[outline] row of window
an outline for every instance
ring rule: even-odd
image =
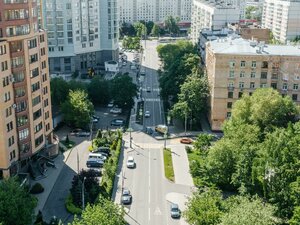
[[[283,83],[282,88],[282,90],[288,90],[288,83]],[[250,86],[248,86],[252,89],[256,88],[255,83],[256,82],[250,82]],[[245,88],[245,82],[239,82],[239,88]],[[299,90],[299,84],[293,84],[293,90]],[[263,88],[267,87],[267,83],[260,83],[259,87],[262,88]],[[277,89],[277,83],[271,83],[271,87],[275,89]],[[234,87],[234,82],[229,82],[228,85],[228,87]]]
[[[3,55],[7,53],[6,45],[1,45],[0,48],[0,55]]]
[[[263,61],[261,65],[261,68],[266,68],[264,69],[268,68],[268,63],[267,61]],[[240,61],[240,66],[241,68],[245,68],[247,64],[246,61]],[[256,68],[257,66],[257,62],[255,61],[251,61],[251,68]],[[230,60],[229,65],[231,68],[235,67],[236,63],[235,61],[231,61]]]
[[[234,92],[231,91],[227,93],[229,94],[227,95],[228,99],[233,99],[234,97]],[[292,94],[292,100],[294,101],[298,101],[298,94]],[[241,98],[244,93],[242,92],[238,92],[238,98]],[[230,103],[229,106],[227,104],[227,108],[231,108],[232,103]],[[252,92],[249,92],[250,97],[252,94]]]

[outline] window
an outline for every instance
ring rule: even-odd
[[[37,111],[33,113],[33,118],[34,120],[38,119],[41,115],[41,109],[37,110]]]
[[[293,84],[293,90],[298,90],[298,84]]]
[[[43,61],[42,64],[42,69],[45,69],[46,67],[46,61]]]
[[[240,65],[243,69],[244,68],[246,64],[245,61],[241,61]]]
[[[288,88],[288,87],[287,83],[283,83],[282,90],[287,90]]]
[[[227,108],[231,109],[232,107],[232,102],[227,102]]]
[[[239,82],[239,88],[244,88],[244,82]]]
[[[39,124],[35,126],[35,133],[38,133],[43,127],[43,125],[41,121]]]
[[[277,89],[277,83],[271,83],[271,87],[274,89]]]
[[[16,105],[16,112],[21,112],[25,110],[26,110],[27,106],[27,105],[26,101],[20,101],[22,102],[18,102]]]
[[[0,55],[3,55],[7,53],[6,46],[7,45],[1,45],[0,48]]]
[[[239,92],[238,94],[238,98],[241,98],[243,96],[243,92]]]
[[[40,82],[38,82],[33,84],[32,83],[31,88],[32,92],[34,92],[40,89]]]
[[[41,48],[41,56],[44,56],[45,54],[45,48],[43,48],[45,47]]]
[[[48,119],[49,117],[49,112],[48,110],[45,114],[45,119]]]
[[[11,131],[13,128],[13,122],[12,121],[10,122],[7,124],[6,123],[7,128],[7,132]]]
[[[45,39],[44,34],[42,35],[40,35],[40,41],[41,43],[45,41]]]
[[[243,71],[240,72],[240,77],[243,78],[245,77],[245,72]]]
[[[231,116],[231,112],[227,112],[227,118],[230,118]]]
[[[49,105],[48,100],[49,99],[45,99],[44,102],[44,107],[47,107]]]
[[[37,47],[37,40],[35,39],[30,40],[28,41],[28,45],[29,49],[31,49]]]
[[[47,81],[47,74],[46,73],[42,75],[42,80],[43,82]]]
[[[228,98],[233,98],[233,92],[228,92]]]
[[[251,66],[252,68],[256,68],[256,61],[252,61]]]
[[[250,88],[253,88],[251,89],[255,88],[255,82],[250,82]]]
[[[26,92],[24,87],[18,87],[20,88],[16,88],[15,91],[15,97],[18,97],[16,98],[21,97],[25,96]]]
[[[9,84],[9,76],[7,76],[2,79],[3,87],[10,85]]]
[[[43,141],[43,135],[39,136],[36,140],[35,138],[35,147],[39,146]]]
[[[22,71],[18,72],[14,72],[13,75],[14,82],[16,83],[24,81],[25,77],[24,72]]]
[[[19,139],[20,141],[26,139],[28,137],[29,133],[29,129],[27,128],[24,129],[19,131]]]
[[[41,102],[41,96],[40,95],[32,99],[32,105],[35,106]]]
[[[271,79],[278,79],[278,74],[276,73],[272,73]]]
[[[64,58],[64,63],[71,63],[71,58]]]
[[[251,72],[251,76],[250,74],[251,78],[255,78],[256,74],[256,72]]]
[[[229,77],[232,78],[234,78],[234,71],[230,71],[229,73]]]
[[[48,87],[47,86],[43,88],[43,93],[44,95],[48,93]]]
[[[11,99],[10,96],[10,92],[8,92],[4,94],[4,101],[6,102],[10,100]]]
[[[46,131],[49,131],[50,129],[50,123],[47,123],[46,126]]]
[[[267,61],[263,61],[262,64],[261,68],[267,69],[268,67],[268,62]]]
[[[38,67],[30,71],[30,77],[33,78],[39,75],[39,68]]]
[[[261,72],[261,79],[267,79],[267,72]]]
[[[14,136],[11,136],[8,140],[8,145],[9,147],[13,145],[15,143],[14,138]]]
[[[63,46],[59,46],[58,49],[58,51],[64,51],[64,47]]]
[[[6,107],[6,117],[10,117],[8,116],[12,115],[12,107],[8,107],[7,109]]]
[[[10,151],[10,161],[14,159],[16,156],[15,151],[14,149],[11,153]]]
[[[4,71],[8,69],[8,65],[7,61],[3,61],[5,62],[1,62],[1,71]]]
[[[230,81],[228,84],[228,87],[232,87],[230,88],[234,87],[234,82]]]
[[[297,101],[298,97],[298,95],[296,94],[292,94],[292,99],[293,101]]]
[[[23,125],[27,124],[28,120],[28,119],[27,115],[21,115],[23,116],[18,116],[17,119],[17,127],[23,126]]]

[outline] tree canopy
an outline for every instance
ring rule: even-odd
[[[67,100],[62,104],[62,111],[64,114],[64,118],[67,123],[76,127],[84,128],[90,123],[91,117],[94,111],[94,109],[93,105],[88,98],[88,96],[86,92],[82,90],[76,90],[74,91],[70,90]]]
[[[175,18],[171,16],[168,16],[164,22],[165,28],[170,34],[178,34],[180,30],[179,29],[178,25],[176,24],[179,22],[179,18]]]
[[[24,187],[20,187],[20,183],[13,178],[9,178],[0,182],[0,222],[4,225],[31,225],[34,217],[34,208],[36,207],[37,201]]]
[[[111,98],[110,89],[110,82],[99,76],[95,76],[88,85],[88,90],[89,96],[93,104],[104,104],[108,103]]]

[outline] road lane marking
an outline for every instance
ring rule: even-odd
[[[154,215],[162,215],[160,208],[157,206],[154,212]]]
[[[148,177],[149,181],[149,196],[148,194],[149,198],[148,201],[149,199],[149,208],[148,217],[150,223],[150,208],[151,194],[150,190],[151,188],[150,182],[151,180],[151,172],[150,167],[151,169],[150,162],[151,162],[150,159],[150,150],[148,150],[148,154],[149,152],[148,157],[148,163],[149,175],[149,179]]]

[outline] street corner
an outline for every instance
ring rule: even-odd
[[[171,204],[171,203],[178,204],[181,211],[184,211],[186,208],[186,203],[188,202],[188,198],[189,196],[185,194],[175,192],[171,192],[167,194],[166,193],[166,198],[167,202]]]

